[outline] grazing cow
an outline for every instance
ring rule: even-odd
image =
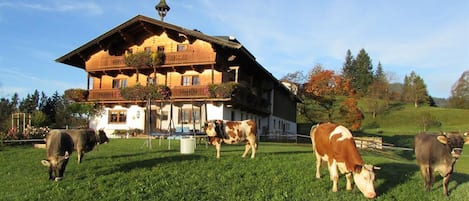
[[[85,153],[91,151],[98,144],[103,143],[109,141],[104,132],[104,131],[101,132],[100,130],[99,135],[96,135],[95,131],[91,129],[69,129],[65,130],[60,130],[63,132],[71,136],[73,140],[74,144],[74,150],[76,150],[78,155],[78,163],[81,163],[83,159]]]
[[[73,141],[70,135],[64,133],[59,130],[51,130],[46,138],[47,159],[40,161],[44,166],[48,167],[49,179],[52,180],[58,181],[62,180],[68,160],[73,151]]]
[[[246,157],[247,154],[250,148],[251,150],[251,158],[255,157],[257,147],[256,136],[256,123],[252,120],[234,121],[218,120],[214,120],[205,123],[205,131],[209,139],[209,143],[215,146],[217,152],[215,157],[220,158],[220,153],[221,145],[223,142],[227,144],[236,144],[242,142],[246,142],[245,150],[242,157]]]
[[[347,183],[346,186],[347,191],[352,189],[351,180],[352,174],[355,183],[360,191],[368,198],[375,198],[376,194],[374,188],[374,183],[375,175],[373,171],[375,169],[381,169],[372,165],[368,165],[364,163],[357,149],[351,132],[343,126],[331,123],[324,123],[313,126],[310,133],[314,151],[316,158],[316,178],[320,178],[320,168],[322,161],[327,161],[330,174],[330,178],[333,182],[332,191],[337,193],[337,185],[339,176],[338,171],[346,176]]]
[[[434,172],[439,172],[443,179],[443,191],[446,196],[448,196],[448,183],[453,170],[454,165],[461,154],[462,150],[464,144],[469,144],[468,131],[463,135],[459,133],[452,132],[450,133],[443,133],[439,135],[423,134],[419,134],[414,137],[414,143],[415,155],[417,162],[420,167],[421,174],[424,182],[424,186],[427,191],[431,190],[432,183],[434,182]]]

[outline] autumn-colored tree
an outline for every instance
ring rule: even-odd
[[[373,80],[369,86],[368,85],[368,90],[366,95],[362,98],[362,102],[364,103],[362,108],[365,113],[371,113],[373,120],[379,114],[385,112],[388,108],[390,97],[389,83],[383,70],[381,63],[379,62],[376,69]]]
[[[326,121],[332,121],[333,110],[335,105],[336,100],[336,96],[341,95],[345,95],[350,93],[350,85],[348,81],[343,79],[341,75],[337,75],[331,70],[322,70],[321,68],[317,72],[311,73],[308,81],[305,85],[305,93],[308,97],[312,99],[327,112],[327,117]]]
[[[350,129],[350,130],[355,131],[360,129],[362,120],[363,120],[364,116],[360,109],[359,109],[357,105],[358,101],[355,97],[351,96],[351,97],[346,98],[342,103],[340,107],[340,112],[339,112],[342,116],[342,120],[344,125]]]

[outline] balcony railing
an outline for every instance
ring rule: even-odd
[[[188,64],[207,63],[211,62],[215,62],[215,52],[171,52],[169,53],[165,53],[165,61],[163,65]],[[124,61],[124,56],[106,56],[89,62],[87,65],[87,71],[105,70],[109,70],[123,68],[127,67]]]
[[[213,98],[218,99],[224,99],[229,98],[232,103],[240,107],[251,110],[255,110],[264,112],[268,112],[270,104],[268,100],[260,96],[255,95],[250,92],[249,88],[243,87],[239,87],[234,91],[228,87],[226,91],[220,90],[210,91],[209,86],[205,85],[199,86],[178,86],[170,87],[171,95],[171,99],[209,99]],[[88,101],[126,101],[120,94],[120,89],[93,89],[89,91]],[[226,95],[227,92],[230,95]]]
[[[209,95],[208,86],[204,85],[206,86],[180,86],[172,87],[171,90],[171,97],[174,98],[205,98],[209,97]]]
[[[209,97],[208,86],[204,85],[206,86],[180,86],[172,87],[171,90],[171,98],[207,98]],[[112,101],[125,100],[120,94],[120,89],[93,89],[89,91],[88,101],[94,101],[98,100],[103,101]]]
[[[120,93],[120,89],[91,89],[93,90],[89,90],[88,102],[89,101],[112,101],[125,100],[121,97]]]

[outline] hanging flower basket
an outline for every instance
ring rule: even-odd
[[[72,101],[79,102],[86,101],[89,93],[88,90],[82,89],[68,89],[64,91],[64,96],[66,100],[70,100]]]
[[[121,95],[124,99],[129,100],[141,101],[146,100],[149,98],[152,99],[169,99],[171,95],[171,92],[169,87],[162,85],[153,85],[143,86],[140,84],[138,84],[133,86],[120,89],[120,93]]]
[[[165,59],[165,54],[162,52],[157,53],[142,51],[144,52],[140,52],[129,54],[127,54],[124,59],[125,64],[130,67],[141,68],[145,68],[162,65],[164,63]]]

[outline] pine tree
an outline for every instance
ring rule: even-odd
[[[352,87],[361,95],[363,95],[367,93],[368,86],[372,83],[373,79],[373,68],[371,59],[368,54],[364,49],[361,49],[355,60],[353,65],[355,69],[354,74],[351,80]]]
[[[345,62],[344,62],[342,70],[342,74],[345,78],[350,79],[352,78],[355,73],[354,72],[355,69],[353,65],[354,63],[354,57],[353,57],[351,52],[349,48],[346,53]]]

